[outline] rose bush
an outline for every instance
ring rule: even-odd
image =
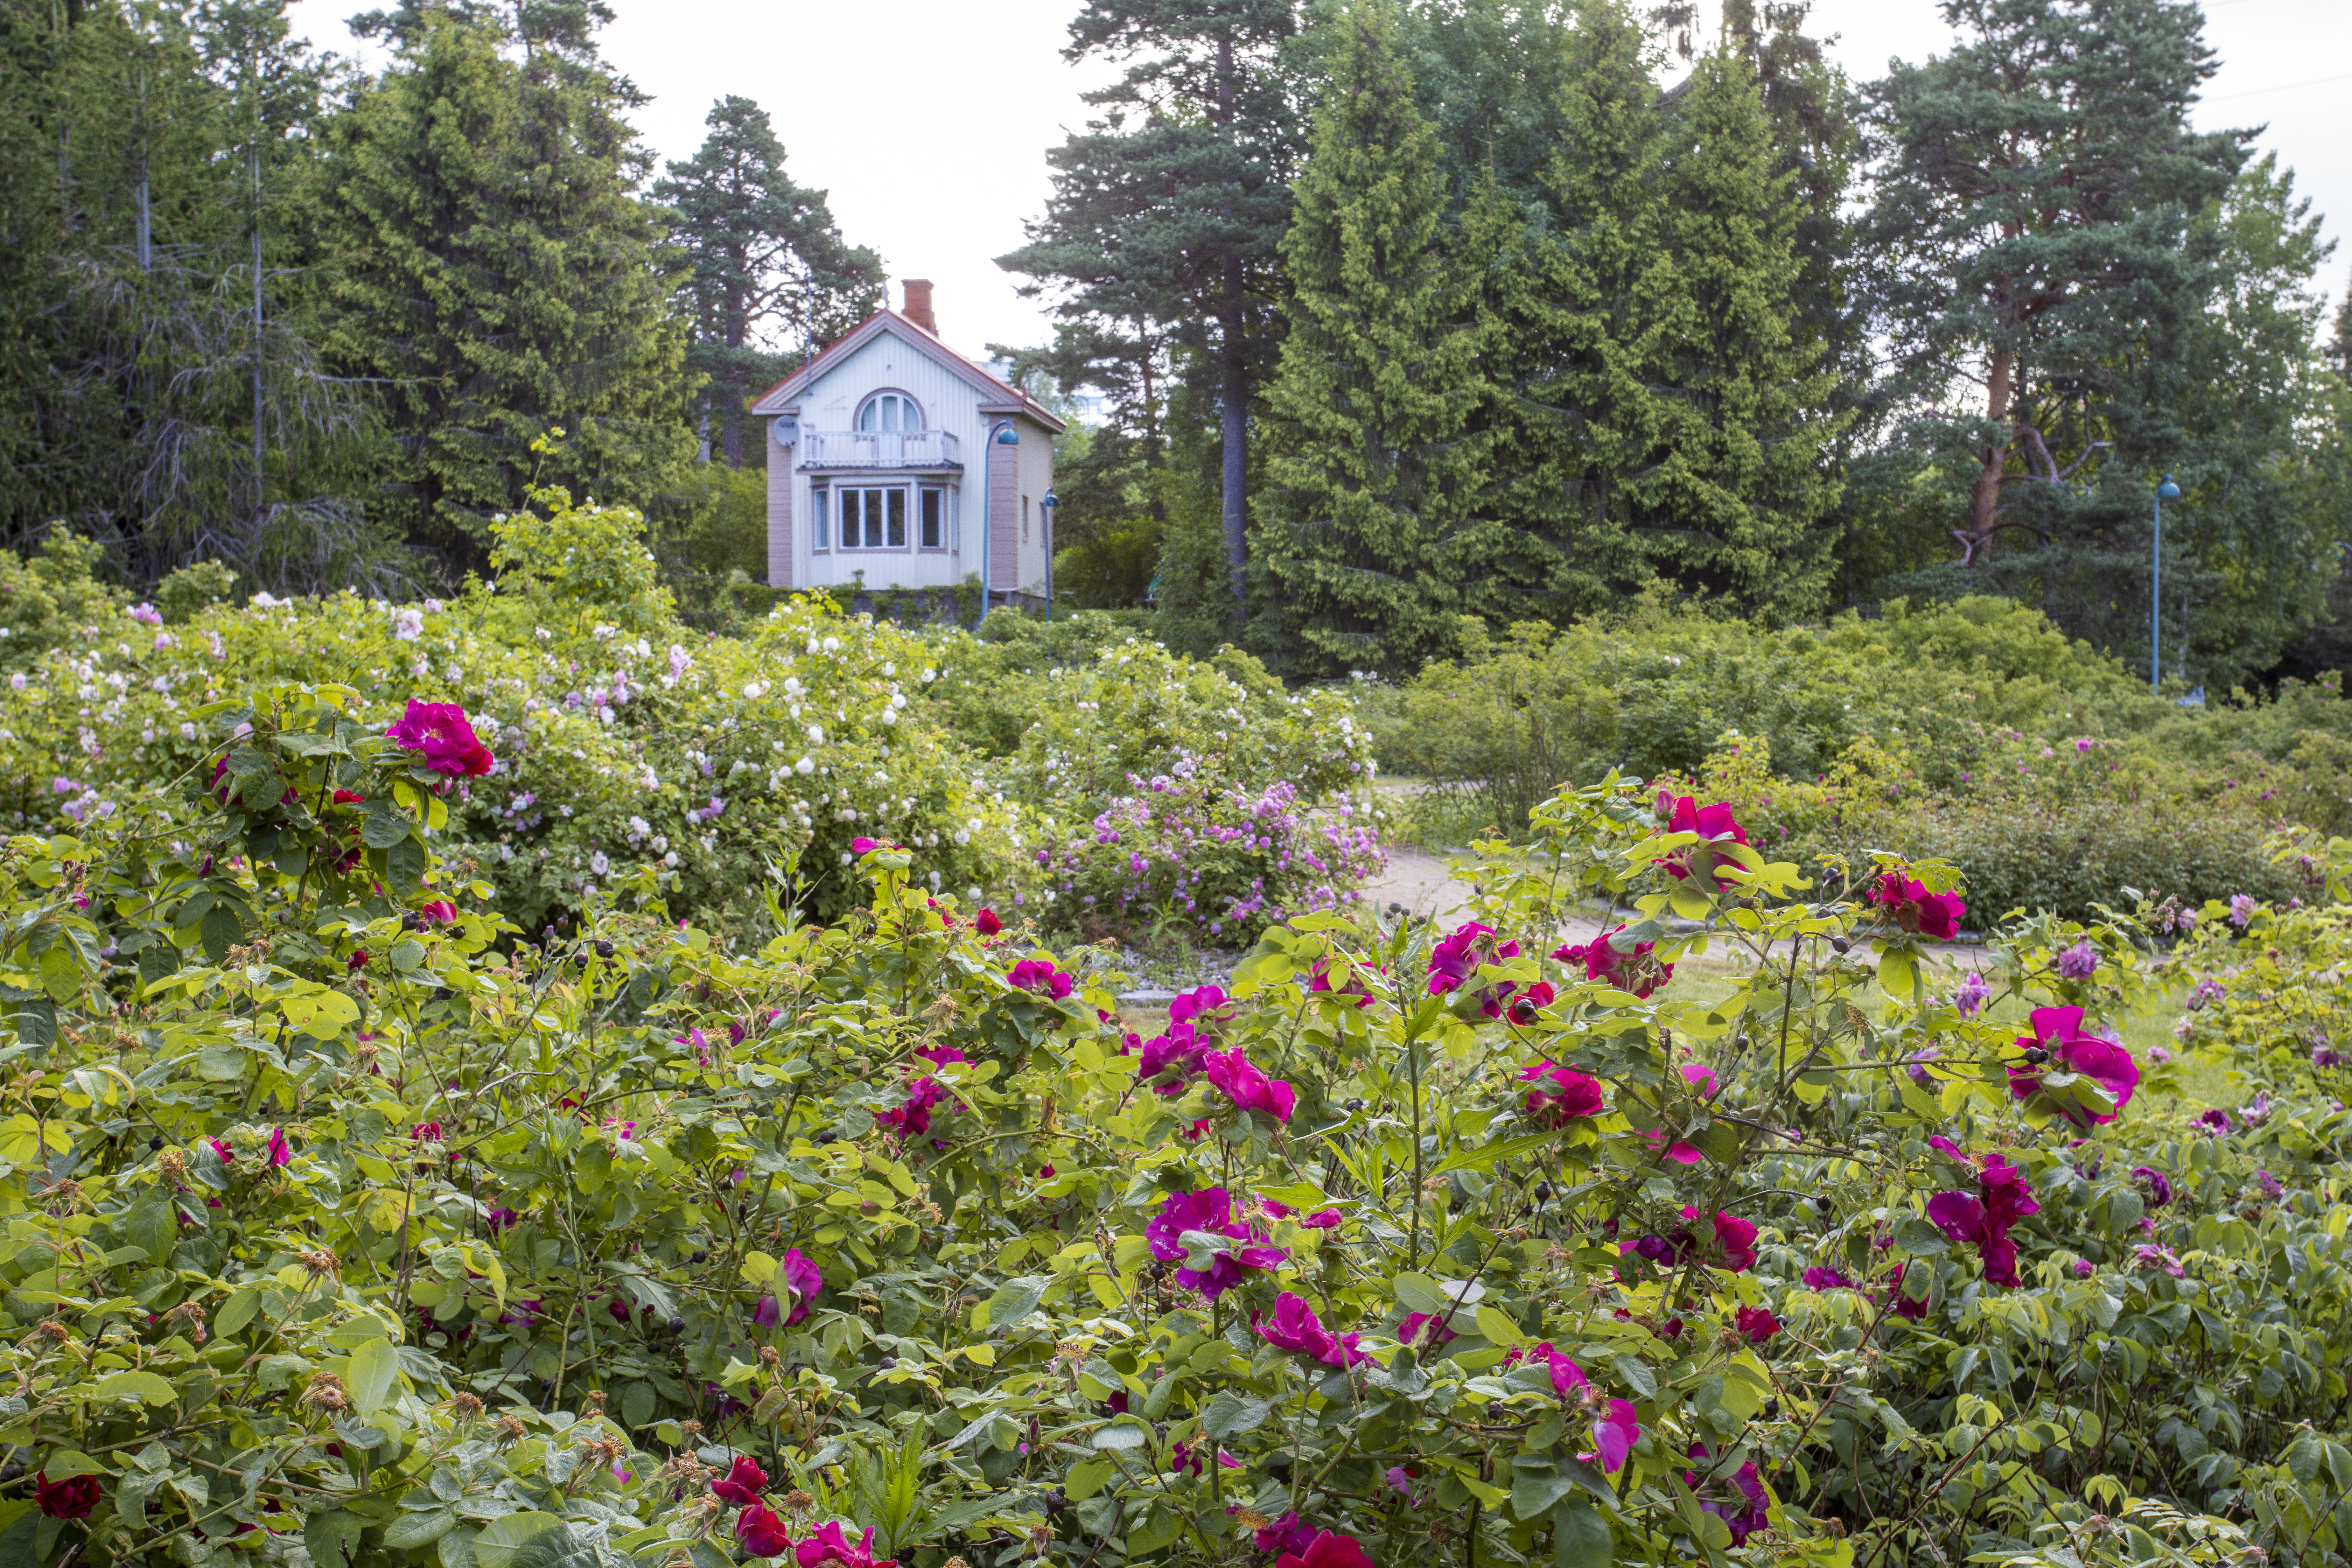
[[[2257,1126],[2209,1134],[2166,1100],[2179,1066],[2083,1048],[2179,974],[2177,908],[2006,930],[1965,1004],[1893,906],[1811,887],[1705,812],[1611,779],[1541,807],[1538,849],[1476,868],[1474,917],[1445,931],[1330,911],[1269,927],[1231,985],[1189,994],[1150,1043],[1119,1026],[1105,953],[1047,953],[924,875],[919,851],[859,835],[856,907],[820,927],[772,894],[761,923],[716,933],[646,897],[541,941],[492,913],[488,872],[442,857],[477,776],[441,766],[403,704],[286,684],[191,710],[220,767],[121,796],[71,836],[18,835],[0,856],[0,981],[14,1026],[0,1129],[0,1538],[25,1562],[283,1561],[556,1568],[790,1558],[799,1568],[1159,1563],[1355,1568],[1435,1554],[1488,1563],[1803,1563],[2332,1561],[2346,1541],[2347,1292],[2341,1111],[2304,1082],[2273,1084]],[[1557,944],[1559,918],[1598,898],[1620,911],[1622,967]],[[1948,868],[1886,858],[1854,882],[1953,892]],[[1692,984],[1693,958],[1743,956],[1728,984]],[[2233,957],[2248,962],[2275,913],[2254,907]],[[467,709],[466,725],[501,763],[504,735]]]
[[[1343,699],[1244,688],[1224,673],[1138,644],[1108,648],[1084,676],[1009,667],[997,647],[961,633],[843,616],[827,598],[793,598],[730,637],[689,632],[659,584],[637,514],[541,489],[537,510],[497,521],[499,578],[451,599],[403,607],[355,597],[213,605],[190,595],[184,619],[91,591],[58,601],[86,618],[69,636],[49,611],[36,629],[51,645],[0,689],[0,823],[64,830],[112,811],[154,779],[213,764],[218,750],[194,711],[257,681],[336,682],[365,715],[465,704],[499,768],[466,775],[439,847],[452,862],[471,860],[492,883],[497,911],[534,934],[648,896],[722,929],[760,916],[772,891],[829,921],[862,897],[848,867],[856,837],[887,838],[917,856],[916,877],[933,888],[1025,904],[1076,877],[1048,877],[1034,858],[1042,843],[1064,844],[1110,803],[1044,759],[1061,751],[1214,773],[1221,794],[1193,802],[1200,830],[1256,825],[1246,847],[1230,834],[1191,858],[1227,930],[1344,900],[1377,854],[1320,836],[1326,818],[1373,825],[1370,796],[1347,794],[1370,767]],[[992,754],[972,708],[1007,701],[1033,716],[1015,754]]]

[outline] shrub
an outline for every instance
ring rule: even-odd
[[[24,669],[49,649],[89,642],[113,626],[128,602],[125,594],[100,580],[96,573],[104,561],[104,548],[58,526],[43,539],[39,552],[28,559],[0,550],[0,668]]]
[[[1989,928],[2012,911],[2051,911],[2076,920],[2093,919],[2102,904],[2130,904],[2141,892],[2198,903],[2240,893],[2283,900],[2296,891],[2295,881],[2273,863],[2263,844],[2277,822],[2260,795],[2181,766],[2159,767],[2126,745],[2079,737],[2053,747],[2011,733],[1989,747],[1948,790],[1927,790],[1905,761],[1868,742],[1857,743],[1817,783],[1778,776],[1765,741],[1734,735],[1693,781],[1670,775],[1662,785],[1726,798],[1774,854],[1787,854],[1811,875],[1837,879],[1846,868],[1868,868],[1872,850],[1884,846],[1955,865],[1972,891],[1975,927]]]
[[[501,758],[500,769],[453,795],[443,848],[490,879],[499,910],[528,931],[573,921],[618,898],[655,897],[721,927],[760,913],[773,892],[827,920],[850,904],[845,858],[857,837],[886,837],[910,846],[940,888],[997,888],[1022,866],[1019,812],[937,724],[919,721],[941,673],[922,638],[802,599],[765,618],[747,638],[696,637],[672,620],[633,511],[581,505],[550,490],[548,512],[499,524],[504,576],[451,601],[401,607],[351,596],[205,609],[193,621],[153,629],[120,616],[106,639],[49,656],[0,701],[0,806],[16,825],[65,823],[59,809],[103,816],[152,783],[200,774],[219,753],[205,711],[249,681],[299,680],[349,689],[351,712],[382,725],[411,698],[469,702]]]
[[[863,837],[902,844],[927,886],[1005,900],[1045,890],[1034,850],[1108,808],[1129,772],[1147,778],[1196,756],[1249,797],[1286,791],[1301,813],[1330,811],[1368,772],[1368,742],[1341,697],[1288,693],[1247,656],[1228,650],[1203,665],[1135,642],[1117,616],[973,636],[841,614],[829,598],[791,598],[721,637],[683,626],[633,510],[581,503],[551,488],[533,493],[537,510],[496,521],[497,582],[405,607],[356,597],[209,605],[158,626],[92,589],[71,603],[104,614],[0,692],[0,819],[17,826],[70,826],[113,810],[146,784],[208,770],[218,752],[204,710],[249,682],[304,681],[349,689],[352,713],[385,723],[411,698],[472,704],[502,763],[453,795],[443,851],[490,879],[494,907],[527,931],[571,924],[609,904],[652,899],[721,929],[761,916],[772,893],[827,921],[854,902],[850,846]],[[1269,895],[1285,909],[1307,907],[1327,877],[1287,882],[1274,855]],[[52,575],[88,584],[86,555],[63,545]]]
[[[1181,753],[1168,773],[1128,779],[1129,793],[1112,799],[1090,823],[1046,835],[1034,853],[1056,924],[1092,937],[1141,938],[1157,946],[1173,936],[1230,948],[1244,945],[1268,925],[1351,903],[1355,886],[1384,865],[1375,819],[1356,820],[1356,805],[1345,799],[1328,811],[1310,811],[1287,781],[1253,790],[1225,775],[1215,761]]]
[[[1328,914],[1270,929],[1231,989],[1188,995],[1139,1059],[1106,1013],[1112,976],[924,890],[911,852],[867,851],[872,899],[830,930],[776,916],[724,942],[652,900],[572,939],[531,945],[482,910],[483,884],[436,856],[460,786],[333,691],[283,686],[214,711],[225,767],[132,795],[79,837],[13,838],[0,867],[19,1073],[0,1187],[14,1481],[0,1482],[0,1532],[26,1561],[111,1563],[306,1549],[314,1563],[723,1564],[740,1553],[826,1563],[1217,1562],[1284,1553],[1318,1567],[1438,1554],[1494,1562],[2099,1562],[2333,1561],[2340,1550],[2348,1308],[2336,1162],[2343,1113],[2283,1086],[2253,1134],[2206,1135],[2155,1101],[2176,1073],[2086,1033],[2172,978],[2178,910],[2011,931],[1985,983],[1946,992],[1889,906],[1802,900],[1794,867],[1661,821],[1646,793],[1606,780],[1536,813],[1537,853],[1480,868],[1477,920],[1445,936]],[[1594,896],[1626,912],[1620,964],[1546,957],[1550,921]],[[1652,982],[1706,942],[1746,956],[1727,986]],[[1948,882],[1943,868],[1886,861],[1901,879]]]

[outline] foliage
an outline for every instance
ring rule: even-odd
[[[1293,0],[1246,0],[1212,12],[1150,0],[1087,0],[1071,24],[1066,61],[1098,58],[1125,63],[1118,79],[1085,95],[1102,113],[1046,154],[1055,186],[1042,218],[1027,226],[1027,245],[998,260],[1056,294],[1057,341],[1050,355],[1066,389],[1094,381],[1112,389],[1129,431],[1145,437],[1147,467],[1156,466],[1163,357],[1180,346],[1203,391],[1213,389],[1220,460],[1220,527],[1230,616],[1244,611],[1251,405],[1280,339],[1271,308],[1284,290],[1276,258],[1289,216],[1289,181],[1305,147],[1298,76],[1301,16]]]
[[[0,75],[0,203],[10,236],[0,279],[0,536],[20,547],[61,523],[106,546],[117,571],[143,587],[187,562],[223,555],[257,583],[282,590],[404,582],[410,565],[363,509],[373,427],[362,390],[333,374],[320,351],[320,255],[306,195],[338,68],[290,35],[282,0],[235,0],[191,8],[97,2],[13,15]]]
[[[1431,781],[1412,805],[1424,836],[1458,843],[1490,824],[1516,832],[1555,786],[1622,771],[1638,777],[1705,776],[1806,867],[1885,847],[1959,864],[1991,908],[2054,908],[2079,918],[2133,886],[2195,897],[2291,893],[2262,859],[2260,842],[2283,821],[2340,833],[2352,826],[2336,784],[2352,748],[2352,717],[2333,685],[2285,685],[2275,699],[2187,710],[2148,695],[2143,682],[2013,602],[1988,596],[1917,608],[1896,603],[1883,619],[1774,629],[1654,609],[1562,631],[1534,624],[1473,643],[1459,664],[1433,666],[1400,688],[1366,689],[1362,700],[1386,769]]]
[[[694,331],[687,360],[688,372],[706,380],[698,419],[708,461],[712,415],[719,418],[720,445],[730,468],[744,465],[749,405],[797,362],[805,344],[839,338],[881,302],[881,260],[869,247],[851,247],[839,233],[823,193],[797,185],[784,171],[785,153],[766,112],[749,99],[731,94],[716,102],[705,121],[710,132],[693,159],[668,163],[668,177],[652,186],[653,198],[670,206],[689,273],[686,297]],[[765,446],[755,427],[749,445]]]
[[[2202,13],[2162,0],[2053,6],[2035,0],[1953,0],[1945,12],[1963,36],[1954,49],[1922,65],[1902,64],[1869,89],[1888,161],[1865,231],[1885,254],[1884,299],[1905,387],[1927,405],[1905,438],[1945,457],[1969,483],[1965,510],[1949,520],[1966,566],[2025,544],[2053,553],[2040,570],[2060,579],[2085,573],[2105,586],[2073,597],[2116,597],[2154,476],[2177,459],[2170,425],[2189,331],[2215,284],[2216,231],[2193,220],[2224,195],[2245,161],[2245,131],[2191,132],[2189,106],[2218,66],[2201,38]],[[1960,367],[1985,393],[1978,410],[1954,406],[1948,391]]]
[[[1286,779],[1254,791],[1225,775],[1221,758],[1180,753],[1167,773],[1128,778],[1128,794],[1114,796],[1091,821],[1044,837],[1035,853],[1048,900],[1057,905],[1051,922],[1090,937],[1139,938],[1148,946],[1164,948],[1175,938],[1233,949],[1256,937],[1266,926],[1352,903],[1356,884],[1382,867],[1378,799],[1367,789],[1321,813],[1307,809],[1299,790]]]
[[[1469,308],[1475,280],[1444,245],[1437,136],[1414,105],[1412,78],[1399,58],[1397,24],[1375,0],[1366,0],[1340,21],[1341,41],[1317,117],[1313,151],[1294,187],[1295,214],[1282,250],[1292,281],[1290,328],[1269,390],[1272,486],[1261,512],[1262,550],[1299,647],[1290,662],[1302,672],[1409,671],[1453,651],[1465,586],[1487,579],[1501,531],[1478,527],[1486,445],[1466,429],[1487,392],[1479,370],[1480,334]]]
[[[411,609],[353,596],[207,608],[191,621],[154,628],[127,616],[80,629],[5,696],[0,768],[8,822],[48,824],[112,814],[155,781],[200,773],[218,752],[194,711],[256,681],[306,679],[347,687],[351,713],[381,724],[411,697],[467,703],[502,760],[496,773],[467,782],[449,800],[438,847],[495,880],[494,907],[528,931],[564,924],[616,899],[651,895],[717,922],[764,908],[764,890],[798,880],[811,911],[830,916],[846,898],[841,858],[856,837],[884,833],[917,847],[942,886],[997,888],[1020,861],[1016,814],[929,711],[936,691],[966,677],[919,635],[841,616],[827,602],[794,600],[735,638],[701,637],[670,619],[635,518],[623,509],[578,505],[549,489],[546,513],[513,514],[500,529],[508,576]]]
[[[691,447],[682,419],[687,386],[684,321],[672,312],[661,274],[657,213],[633,193],[646,156],[620,113],[634,103],[632,89],[603,67],[550,49],[507,59],[499,29],[436,12],[403,36],[400,57],[329,125],[333,176],[321,182],[322,225],[344,259],[332,283],[337,315],[328,349],[343,370],[383,385],[395,450],[383,474],[402,527],[457,569],[480,563],[495,515],[521,510],[529,485],[550,481],[643,508],[676,481]],[[571,433],[565,447],[535,461],[532,444],[551,426]]]
[[[2009,911],[2053,911],[2073,919],[2092,919],[2099,907],[2142,891],[2198,905],[2242,894],[2283,901],[2301,884],[2271,862],[2263,844],[2284,819],[2257,770],[2244,784],[2182,764],[2164,765],[2139,749],[2078,737],[2056,744],[2010,731],[1993,735],[1954,785],[1923,788],[1916,772],[1871,742],[1854,744],[1817,783],[1774,775],[1767,744],[1732,735],[1698,773],[1703,784],[1666,777],[1665,787],[1696,789],[1727,799],[1763,841],[1809,869],[1864,862],[1874,847],[1890,845],[1950,863],[1966,878],[1983,921],[2003,920]]]
[[[1145,602],[1160,563],[1162,541],[1160,525],[1148,515],[1097,524],[1078,543],[1055,548],[1053,582],[1057,603],[1074,608],[1111,610],[1139,606]]]
[[[492,524],[498,579],[412,608],[358,598],[208,603],[220,576],[193,571],[170,618],[102,587],[89,574],[94,552],[62,534],[30,565],[0,559],[0,582],[23,612],[5,647],[23,679],[0,694],[0,822],[66,827],[115,812],[150,783],[205,769],[217,753],[191,710],[256,681],[307,679],[348,688],[354,715],[395,714],[409,697],[466,702],[493,736],[500,767],[459,787],[440,847],[493,879],[492,907],[531,932],[650,898],[712,924],[754,917],[779,887],[826,920],[846,908],[845,854],[863,837],[897,839],[935,887],[1007,899],[1047,890],[1034,852],[1123,795],[1128,773],[1149,778],[1192,758],[1250,798],[1286,790],[1307,815],[1346,802],[1370,775],[1370,739],[1340,696],[1285,690],[1253,658],[1230,649],[1199,664],[1135,640],[1137,616],[1086,613],[1050,624],[1004,613],[992,618],[989,637],[842,614],[831,600],[757,595],[722,637],[683,625],[636,513],[542,487]]]
[[[125,596],[97,575],[104,554],[100,547],[60,527],[43,539],[38,553],[28,558],[0,551],[0,606],[5,606],[5,631],[0,634],[0,660],[12,668],[26,668],[43,653],[79,637],[83,626],[121,614]]]
[[[1112,973],[1057,961],[915,882],[908,852],[867,852],[872,900],[825,930],[781,904],[724,940],[652,906],[540,947],[478,910],[487,888],[439,858],[452,780],[354,714],[348,691],[285,686],[241,693],[201,715],[227,750],[222,784],[143,791],[80,837],[16,837],[0,862],[16,1045],[4,1176],[8,1436],[26,1456],[0,1528],[31,1562],[215,1561],[256,1525],[329,1563],[729,1563],[738,1552],[857,1563],[856,1540],[900,1562],[1212,1562],[1335,1532],[1387,1562],[1418,1552],[1570,1563],[1843,1564],[1952,1559],[2217,1563],[2247,1549],[2317,1568],[2339,1547],[2347,1312],[2340,1108],[2281,1081],[2251,1130],[2210,1136],[2157,1102],[2175,1072],[2038,1015],[2025,1038],[1996,1016],[2043,1001],[2107,1020],[2167,983],[2177,909],[2018,927],[1992,948],[1987,982],[1942,995],[1893,909],[1816,889],[1735,840],[1672,829],[1616,779],[1546,804],[1537,864],[1482,868],[1479,922],[1448,936],[1324,915],[1270,930],[1225,994],[1202,993],[1139,1062],[1106,1013]],[[1656,964],[1728,944],[1748,965],[1727,987],[1612,984],[1541,954],[1559,913],[1596,896],[1622,910]]]

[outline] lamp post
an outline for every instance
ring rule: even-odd
[[[991,548],[992,541],[992,460],[994,445],[1018,446],[1019,437],[1011,419],[997,420],[991,427],[983,442],[983,483],[981,530],[982,609],[975,624],[976,630],[984,624],[991,607]]]
[[[2155,491],[2154,509],[2155,537],[2151,584],[2151,692],[2160,690],[2160,618],[2162,506],[2164,500],[2179,498],[2182,492],[2168,472]]]
[[[1043,535],[1045,555],[1045,593],[1048,622],[1054,619],[1053,566],[1054,563],[1053,521],[1054,510],[1058,505],[1058,496],[1050,488],[1040,502]]]

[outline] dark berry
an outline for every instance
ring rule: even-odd
[[[161,1135],[151,1138],[149,1145],[152,1151],[159,1152],[164,1148],[165,1141]]]

